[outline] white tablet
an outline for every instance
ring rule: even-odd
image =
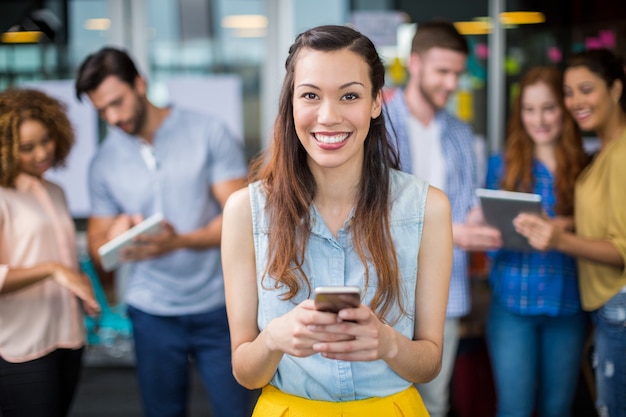
[[[504,248],[524,251],[535,250],[530,245],[525,237],[516,232],[513,223],[513,219],[522,212],[533,213],[541,215],[542,211],[541,196],[537,194],[488,189],[478,188],[475,193],[480,199],[483,215],[486,223],[498,229],[501,233]]]
[[[158,234],[161,230],[160,224],[164,218],[161,212],[153,215],[124,232],[101,246],[98,250],[100,257],[102,268],[107,272],[119,267],[122,262],[120,255],[122,249],[132,244],[134,238],[142,234]]]

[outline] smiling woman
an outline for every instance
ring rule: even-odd
[[[369,70],[367,64],[358,54],[343,50],[326,52],[309,49],[305,49],[300,52],[295,68],[293,110],[296,133],[300,142],[307,152],[309,164],[312,170],[330,167],[344,166],[344,169],[352,169],[347,162],[361,166],[363,144],[369,131],[371,120],[377,118],[381,112],[381,92],[372,97],[372,84],[369,78]]]
[[[20,166],[23,172],[41,178],[44,172],[51,167],[54,160],[54,154],[56,145],[52,138],[49,136],[47,128],[38,120],[24,120],[20,126],[19,131],[20,138],[19,153]]]
[[[61,103],[36,90],[10,90],[0,94],[0,388],[0,414],[6,417],[19,416],[65,416],[69,409],[78,380],[85,337],[83,307],[89,314],[97,314],[99,310],[89,279],[78,271],[74,226],[69,214],[63,191],[56,185],[42,178],[50,167],[61,165],[69,153],[74,139],[70,123]]]
[[[23,169],[34,170],[33,175],[39,178],[47,168],[63,165],[74,143],[73,129],[64,111],[64,107],[60,102],[37,90],[8,90],[2,94],[2,101],[3,111],[0,117],[0,133],[2,140],[0,144],[0,185],[7,187],[14,187],[16,178]],[[46,169],[37,166],[43,163],[47,165]]]
[[[343,26],[321,26],[300,34],[290,49],[271,148],[253,164],[253,183],[232,195],[223,211],[222,256],[235,376],[244,387],[264,389],[255,409],[254,417],[275,416],[287,411],[303,416],[337,416],[347,414],[365,416],[391,415],[401,408],[403,415],[415,417],[429,415],[413,383],[431,380],[439,371],[452,253],[450,206],[444,193],[411,175],[397,171],[398,159],[386,136],[381,93],[384,83],[384,67],[371,41],[357,31]],[[314,288],[340,285],[360,288],[361,302],[335,312],[318,311],[311,297]]]
[[[545,219],[529,215],[520,215],[515,223],[518,231],[528,237],[530,244],[541,250],[555,249],[578,258],[579,282],[582,308],[591,312],[594,324],[595,372],[597,395],[596,406],[599,415],[626,416],[626,381],[624,377],[626,373],[626,283],[626,197],[622,182],[626,175],[626,76],[622,59],[607,49],[594,49],[575,54],[568,59],[564,76],[565,105],[582,129],[595,131],[600,140],[600,149],[576,181],[574,208],[575,231],[566,230]]]
[[[586,321],[580,305],[575,258],[552,250],[547,253],[507,248],[493,251],[490,279],[492,297],[487,326],[487,338],[497,394],[497,414],[530,417],[536,407],[542,415],[569,415],[575,394],[584,343]],[[504,155],[490,157],[486,183],[489,188],[540,194],[544,214],[566,228],[573,228],[574,183],[588,160],[584,152],[580,132],[565,108],[562,91],[562,74],[555,67],[536,67],[529,70],[520,80],[520,94],[514,99]],[[517,235],[525,244],[526,239]]]

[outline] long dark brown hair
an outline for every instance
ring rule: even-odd
[[[358,54],[367,63],[372,84],[372,97],[376,98],[383,88],[385,69],[373,44],[367,37],[349,27],[328,25],[314,28],[299,35],[291,47],[285,64],[286,72],[280,96],[278,116],[275,121],[272,142],[268,150],[253,162],[251,180],[262,180],[267,192],[267,206],[273,227],[269,231],[269,253],[265,276],[269,275],[275,279],[274,288],[284,290],[283,299],[291,299],[305,286],[311,292],[310,283],[302,268],[311,221],[309,211],[316,194],[316,183],[307,163],[307,154],[297,137],[293,116],[294,72],[300,51],[305,48],[320,51],[335,51],[345,49]],[[371,121],[370,128],[364,143],[364,155],[359,196],[351,226],[356,252],[368,271],[368,262],[374,265],[378,278],[378,288],[370,306],[382,319],[397,299],[401,310],[399,273],[396,252],[391,239],[389,220],[390,168],[398,168],[398,157],[394,148],[390,146],[386,133],[383,113]],[[369,276],[366,271],[366,287],[369,281]]]
[[[563,215],[569,215],[573,214],[574,188],[575,180],[587,163],[588,159],[583,147],[581,135],[579,128],[570,114],[564,106],[562,73],[554,67],[535,67],[527,72],[520,81],[519,93],[515,99],[509,120],[505,154],[505,173],[501,185],[503,189],[513,191],[532,192],[535,182],[533,174],[534,152],[535,145],[528,133],[524,128],[521,117],[523,93],[527,87],[541,83],[547,86],[554,96],[562,114],[563,120],[563,128],[555,148],[556,167],[554,185],[556,200],[554,209],[556,214]]]

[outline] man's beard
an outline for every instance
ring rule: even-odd
[[[127,133],[134,136],[138,135],[143,129],[145,127],[147,115],[147,105],[143,102],[141,97],[137,97],[137,104],[134,109],[134,113],[131,119],[132,129],[126,132]]]
[[[436,103],[431,93],[425,86],[423,74],[421,74],[418,80],[417,87],[421,95],[426,102],[436,111],[438,111],[446,107],[447,101],[442,106]]]
[[[422,83],[420,82],[417,87],[424,100],[434,109],[437,111],[441,109],[443,108],[437,104],[433,99],[432,96],[429,91],[424,88]]]

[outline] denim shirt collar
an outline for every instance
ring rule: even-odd
[[[311,204],[309,212],[311,221],[311,233],[325,239],[336,240],[331,232],[326,225],[324,221],[315,204]],[[348,216],[339,231],[340,235],[342,233],[349,232],[355,212],[355,208],[353,207]]]

